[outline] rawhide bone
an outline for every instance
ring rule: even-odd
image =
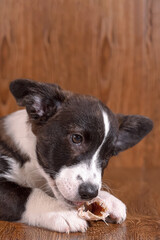
[[[99,220],[103,220],[105,222],[106,217],[109,216],[109,212],[108,214],[107,209],[106,203],[100,198],[98,197],[90,201],[86,202],[78,208],[78,213],[79,217],[80,217],[88,221],[94,220],[98,221]]]

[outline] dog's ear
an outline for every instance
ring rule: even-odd
[[[118,120],[119,128],[118,138],[115,144],[115,154],[119,154],[118,153],[127,149],[135,145],[140,141],[152,130],[153,126],[153,122],[148,118],[143,116],[137,115],[127,115],[117,114],[116,116]]]
[[[65,99],[65,95],[64,93],[59,86],[55,84],[41,83],[30,80],[24,79],[18,79],[11,82],[10,86],[10,90],[13,95],[15,98],[19,106],[25,106],[31,120],[34,120],[40,123],[47,121],[49,117],[53,116],[64,101]]]

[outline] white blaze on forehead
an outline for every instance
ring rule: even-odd
[[[107,113],[102,110],[103,119],[104,125],[104,138],[101,144],[97,150],[96,151],[92,158],[90,167],[90,171],[94,172],[95,173],[96,173],[97,178],[99,186],[99,190],[101,187],[101,168],[99,168],[97,162],[98,164],[99,153],[105,141],[109,131],[110,125]]]
[[[110,125],[107,113],[103,111],[102,110],[104,124],[105,128],[105,135],[104,142],[106,137],[107,136],[109,131]]]
[[[98,158],[98,155],[105,141],[108,134],[110,125],[107,113],[102,110],[103,119],[104,125],[104,138],[101,144],[93,156],[92,161],[93,159],[94,164]]]

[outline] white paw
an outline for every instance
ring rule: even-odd
[[[65,233],[74,232],[84,232],[86,231],[88,226],[87,221],[82,219],[78,216],[77,211],[72,210],[70,211],[64,211],[56,213],[55,212],[51,213],[50,212],[48,216],[49,218],[49,225],[51,226],[48,226],[49,229],[60,232],[67,232]]]
[[[82,219],[78,216],[78,212],[77,210],[68,208],[63,202],[58,201],[54,198],[50,197],[42,191],[39,189],[34,189],[29,198],[26,205],[26,209],[23,214],[21,218],[21,222],[26,223],[33,226],[36,226],[59,232],[68,232],[66,233],[73,232],[84,232],[86,231],[88,226],[86,221]]]
[[[105,201],[106,201],[106,205],[108,209],[109,215],[109,216],[106,220],[106,221],[111,222],[119,223],[119,224],[123,222],[126,218],[126,207],[124,203],[109,193],[104,191],[100,191],[99,197]]]

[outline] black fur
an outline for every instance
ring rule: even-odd
[[[153,126],[153,122],[148,118],[143,116],[137,115],[126,115],[118,114],[117,116],[119,123],[119,132],[117,141],[115,145],[115,151],[118,153],[127,149],[134,146],[135,145],[140,141],[152,130]]]
[[[25,210],[25,204],[27,200],[28,197],[32,191],[32,189],[22,187],[17,184],[16,183],[7,181],[5,178],[0,178],[0,220],[9,221],[16,221],[20,220],[22,215]]]
[[[3,174],[9,171],[10,170],[10,166],[7,160],[5,160],[5,155],[4,157],[1,153],[0,160],[0,174]]]
[[[16,159],[16,161],[20,163],[21,166],[23,166],[23,164],[30,160],[29,156],[28,156],[25,154],[21,154],[21,153],[18,147],[13,148],[13,147],[8,145],[6,141],[5,143],[5,141],[0,139],[0,154],[3,154],[5,156]]]
[[[29,81],[25,79],[18,79],[13,82],[11,82],[10,86],[10,90],[20,106],[25,106],[27,111],[29,115],[32,120],[36,121],[36,124],[41,124],[47,121],[57,110],[57,109],[62,101],[63,102],[65,98],[59,86],[55,84],[51,84],[37,83],[33,81]],[[39,98],[40,104],[35,101],[35,97]]]
[[[51,169],[57,173],[63,165],[68,166],[78,163],[81,161],[88,161],[88,165],[93,154],[96,150],[103,140],[104,136],[104,128],[103,119],[98,104],[100,103],[90,98],[84,98],[84,99],[77,95],[76,95],[66,101],[63,105],[60,112],[53,116],[49,120],[41,129],[37,134],[37,148],[38,158],[41,165],[46,169]],[[72,143],[71,138],[72,134],[79,132],[84,138],[84,142],[80,145],[76,145]],[[53,158],[56,160],[53,162]],[[45,160],[47,157],[48,161]]]

